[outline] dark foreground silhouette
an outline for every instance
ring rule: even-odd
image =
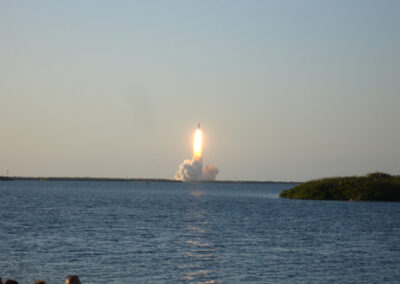
[[[289,190],[285,190],[280,193],[280,198],[305,199],[318,200],[337,200],[360,201],[400,201],[400,176],[392,176],[388,174],[376,172],[378,173],[372,173],[365,176],[357,177],[340,177],[319,179],[299,184]]]
[[[76,275],[68,275],[65,281],[65,284],[81,284],[79,277]],[[19,284],[16,280],[10,279],[9,279],[5,281],[4,284]],[[33,284],[46,284],[46,281],[44,280],[37,280],[36,282],[35,280]],[[0,278],[0,284],[3,284],[1,277]]]

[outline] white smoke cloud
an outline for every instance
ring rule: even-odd
[[[219,171],[215,166],[211,165],[206,165],[203,170],[203,165],[201,160],[186,160],[181,164],[179,166],[178,170],[175,175],[175,180],[190,181],[211,180],[215,180],[216,176],[219,172]]]
[[[181,165],[180,163],[178,170],[175,175],[175,179],[178,180],[188,181],[201,180],[202,178],[202,163],[196,160],[193,161],[189,160],[185,160]]]
[[[219,172],[218,168],[212,165],[206,165],[203,170],[203,180],[215,180],[216,178],[216,176]]]

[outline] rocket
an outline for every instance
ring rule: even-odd
[[[198,123],[198,129],[200,129],[200,123]]]

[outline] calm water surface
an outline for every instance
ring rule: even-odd
[[[16,181],[0,183],[0,276],[4,279],[13,278],[25,284],[44,278],[48,283],[62,283],[68,274],[79,274],[83,283],[235,283],[239,282],[270,283],[400,283],[400,203],[305,201],[277,199],[279,192],[294,185],[288,184],[191,184],[126,182],[103,182]]]

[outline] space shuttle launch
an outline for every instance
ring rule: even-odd
[[[205,165],[203,168],[203,162],[202,149],[203,145],[202,136],[202,131],[200,128],[200,124],[198,121],[197,129],[195,129],[193,145],[193,155],[191,160],[184,160],[184,162],[180,164],[178,170],[175,175],[176,180],[188,181],[211,180],[215,180],[217,175],[219,171],[215,166],[211,165]]]

